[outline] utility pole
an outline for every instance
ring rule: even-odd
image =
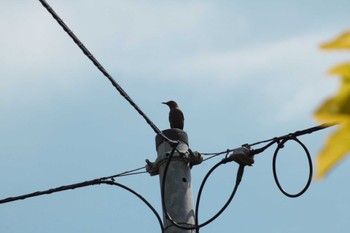
[[[173,221],[184,227],[194,226],[195,222],[195,213],[192,194],[191,177],[191,167],[196,164],[198,164],[202,161],[202,157],[198,154],[193,154],[189,149],[188,137],[185,131],[173,128],[162,131],[165,136],[174,141],[179,142],[173,154],[167,170],[165,178],[164,189],[162,188],[164,176],[164,172],[168,159],[174,148],[160,135],[156,135],[157,160],[153,163],[147,161],[147,170],[151,175],[155,175],[159,174],[160,179],[161,193],[164,198],[164,203],[166,207],[166,211]],[[195,232],[195,230],[190,230],[182,229],[176,226],[168,219],[163,207],[163,222],[166,233],[188,233]],[[164,194],[162,194],[162,189],[164,190]]]

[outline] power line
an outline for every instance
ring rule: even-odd
[[[311,156],[306,146],[298,139],[294,136],[290,136],[289,138],[286,138],[279,142],[277,147],[274,153],[273,158],[272,166],[273,170],[273,176],[276,184],[280,191],[285,195],[291,198],[295,198],[301,196],[309,187],[311,183],[313,172],[313,168]],[[308,162],[309,168],[309,172],[308,179],[305,186],[304,187],[301,191],[295,194],[291,194],[285,191],[282,187],[279,181],[276,170],[276,159],[279,152],[279,150],[283,148],[285,143],[290,140],[293,140],[299,144],[303,149],[305,152]]]
[[[38,196],[52,194],[58,192],[80,188],[88,186],[97,185],[104,183],[107,181],[114,181],[114,178],[125,176],[129,176],[134,175],[146,173],[146,171],[142,172],[140,172],[141,169],[145,169],[145,167],[142,167],[110,176],[98,178],[73,184],[67,185],[62,186],[42,191],[38,191],[27,194],[11,197],[6,198],[0,200],[0,204],[2,204],[15,201],[22,200]]]
[[[162,220],[160,216],[154,207],[140,194],[135,191],[129,187],[115,181],[114,179],[118,177],[135,175],[139,174],[148,173],[145,171],[139,171],[146,168],[144,167],[137,168],[117,174],[111,176],[103,177],[95,179],[77,183],[58,187],[42,191],[38,191],[31,193],[13,197],[10,197],[0,200],[0,204],[22,200],[38,196],[51,194],[63,191],[76,189],[84,187],[104,184],[116,186],[126,190],[131,193],[137,197],[150,209],[157,219],[162,233],[165,231],[163,225]]]
[[[108,180],[106,179],[111,179],[119,177],[128,176],[134,175],[147,173],[147,171],[145,170],[145,166],[143,166],[141,167],[127,171],[120,173],[118,173],[118,174],[106,177],[103,177],[103,179]],[[144,170],[144,171],[140,171],[140,170]]]
[[[261,153],[269,147],[276,143],[277,143],[287,138],[294,137],[298,137],[306,134],[310,134],[314,132],[328,128],[337,125],[334,123],[325,123],[320,125],[301,130],[298,130],[292,133],[290,133],[280,136],[248,144],[249,143],[242,145],[244,146],[253,147],[261,144],[268,143],[268,144],[258,149],[254,149],[251,151],[255,154]],[[202,161],[205,161],[214,158],[220,155],[227,154],[234,151],[236,149],[226,149],[228,150],[217,152],[207,152],[199,153],[204,156],[209,156]]]
[[[203,158],[203,162],[214,158],[220,156],[218,155],[227,154],[229,153],[233,150],[228,149],[225,151],[213,153],[200,153],[201,155],[206,156],[208,157],[204,159]]]
[[[162,205],[167,218],[171,221],[173,225],[181,229],[194,230],[199,233],[199,228],[203,227],[213,221],[222,214],[231,202],[235,195],[243,175],[244,168],[247,164],[241,163],[233,158],[240,148],[230,149],[224,151],[213,153],[203,153],[203,155],[209,156],[206,160],[211,159],[220,155],[226,154],[222,160],[211,168],[204,178],[201,184],[196,203],[196,214],[195,225],[183,226],[173,220],[167,212],[164,200],[164,188],[168,167],[174,153],[177,150],[176,145],[172,145],[173,149],[168,158],[165,166],[163,181],[161,187]],[[262,152],[269,147],[276,143],[278,144],[273,157],[273,173],[276,184],[282,193],[289,197],[297,197],[303,194],[308,189],[311,182],[312,174],[312,163],[310,155],[306,146],[296,137],[308,134],[333,126],[333,124],[324,124],[281,136],[270,139],[243,145],[248,152],[248,156],[252,157],[257,154]],[[220,166],[232,161],[234,161],[240,164],[237,174],[236,182],[229,198],[223,207],[212,217],[208,220],[202,223],[198,223],[198,216],[200,200],[205,183],[212,172]],[[294,140],[302,146],[308,158],[309,168],[309,177],[306,185],[298,194],[290,194],[284,191],[279,182],[276,172],[276,158],[279,151],[288,140]],[[119,177],[128,176],[146,173],[145,166],[133,169],[113,175],[68,185],[66,185],[42,191],[38,191],[31,193],[7,198],[0,200],[0,204],[22,200],[38,196],[52,194],[58,192],[96,185],[105,184],[118,186],[134,194],[146,204],[156,216],[161,227],[161,231],[164,232],[165,230],[160,217],[156,210],[154,208],[144,197],[125,185],[115,182],[115,178]],[[257,149],[251,149],[249,148],[263,143],[269,143],[266,145]]]
[[[114,185],[122,188],[130,192],[136,196],[146,204],[153,213],[157,219],[161,229],[161,232],[164,233],[165,230],[163,225],[162,220],[160,216],[153,206],[141,195],[133,190],[126,186],[121,184],[114,181],[102,181],[101,183],[107,184],[110,185]]]
[[[314,132],[328,128],[336,125],[335,123],[326,123],[313,127],[311,127],[306,129],[295,131],[294,133],[290,133],[282,136],[276,137],[269,139],[261,141],[256,142],[251,144],[246,144],[251,147],[254,146],[265,143],[270,142],[273,144],[274,143],[287,137],[292,136],[296,137],[301,136],[306,134],[310,134]],[[257,153],[261,153],[262,151],[261,152],[257,151],[255,152]]]
[[[102,179],[93,179],[95,180],[91,180],[73,184],[69,185],[60,186],[60,187],[53,188],[43,191],[38,191],[31,193],[13,197],[10,197],[0,200],[0,204],[2,204],[15,201],[22,200],[38,196],[50,194],[63,191],[75,189],[88,186],[97,185],[101,184]]]
[[[170,139],[163,134],[159,129],[148,117],[131,98],[124,90],[113,78],[91,53],[84,45],[79,39],[70,29],[63,21],[47,2],[44,0],[39,0],[42,4],[63,29],[73,40],[75,43],[82,51],[102,73],[111,83],[125,100],[127,100],[132,107],[142,116],[147,123],[153,130],[155,133],[161,135],[164,139],[170,143],[174,143]]]

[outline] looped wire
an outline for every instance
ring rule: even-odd
[[[275,179],[276,184],[281,192],[285,195],[291,198],[295,198],[301,196],[309,187],[311,183],[313,172],[312,160],[309,152],[306,146],[296,137],[292,134],[290,134],[281,141],[282,142],[277,142],[277,147],[274,153],[272,165],[273,171],[274,181]],[[292,194],[285,191],[282,187],[278,178],[276,170],[276,164],[277,156],[281,148],[282,149],[283,148],[285,143],[289,141],[290,140],[292,140],[298,143],[303,149],[304,150],[308,160],[309,170],[309,174],[307,182],[303,189],[299,192],[295,194]]]

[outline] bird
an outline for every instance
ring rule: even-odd
[[[169,116],[170,127],[173,128],[175,128],[183,130],[184,126],[184,117],[183,113],[180,109],[178,105],[175,101],[172,100],[167,102],[162,102],[162,104],[168,105],[170,109]]]

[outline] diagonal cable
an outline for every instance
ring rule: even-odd
[[[113,78],[98,61],[92,54],[69,28],[57,14],[48,3],[44,0],[39,0],[42,4],[47,10],[63,29],[73,40],[75,43],[82,51],[92,62],[103,74],[111,83],[125,100],[127,100],[131,106],[133,106],[136,111],[142,116],[147,123],[153,130],[155,133],[161,135],[166,141],[171,142],[171,140],[164,135],[159,129],[147,116],[131,98],[123,89]]]

